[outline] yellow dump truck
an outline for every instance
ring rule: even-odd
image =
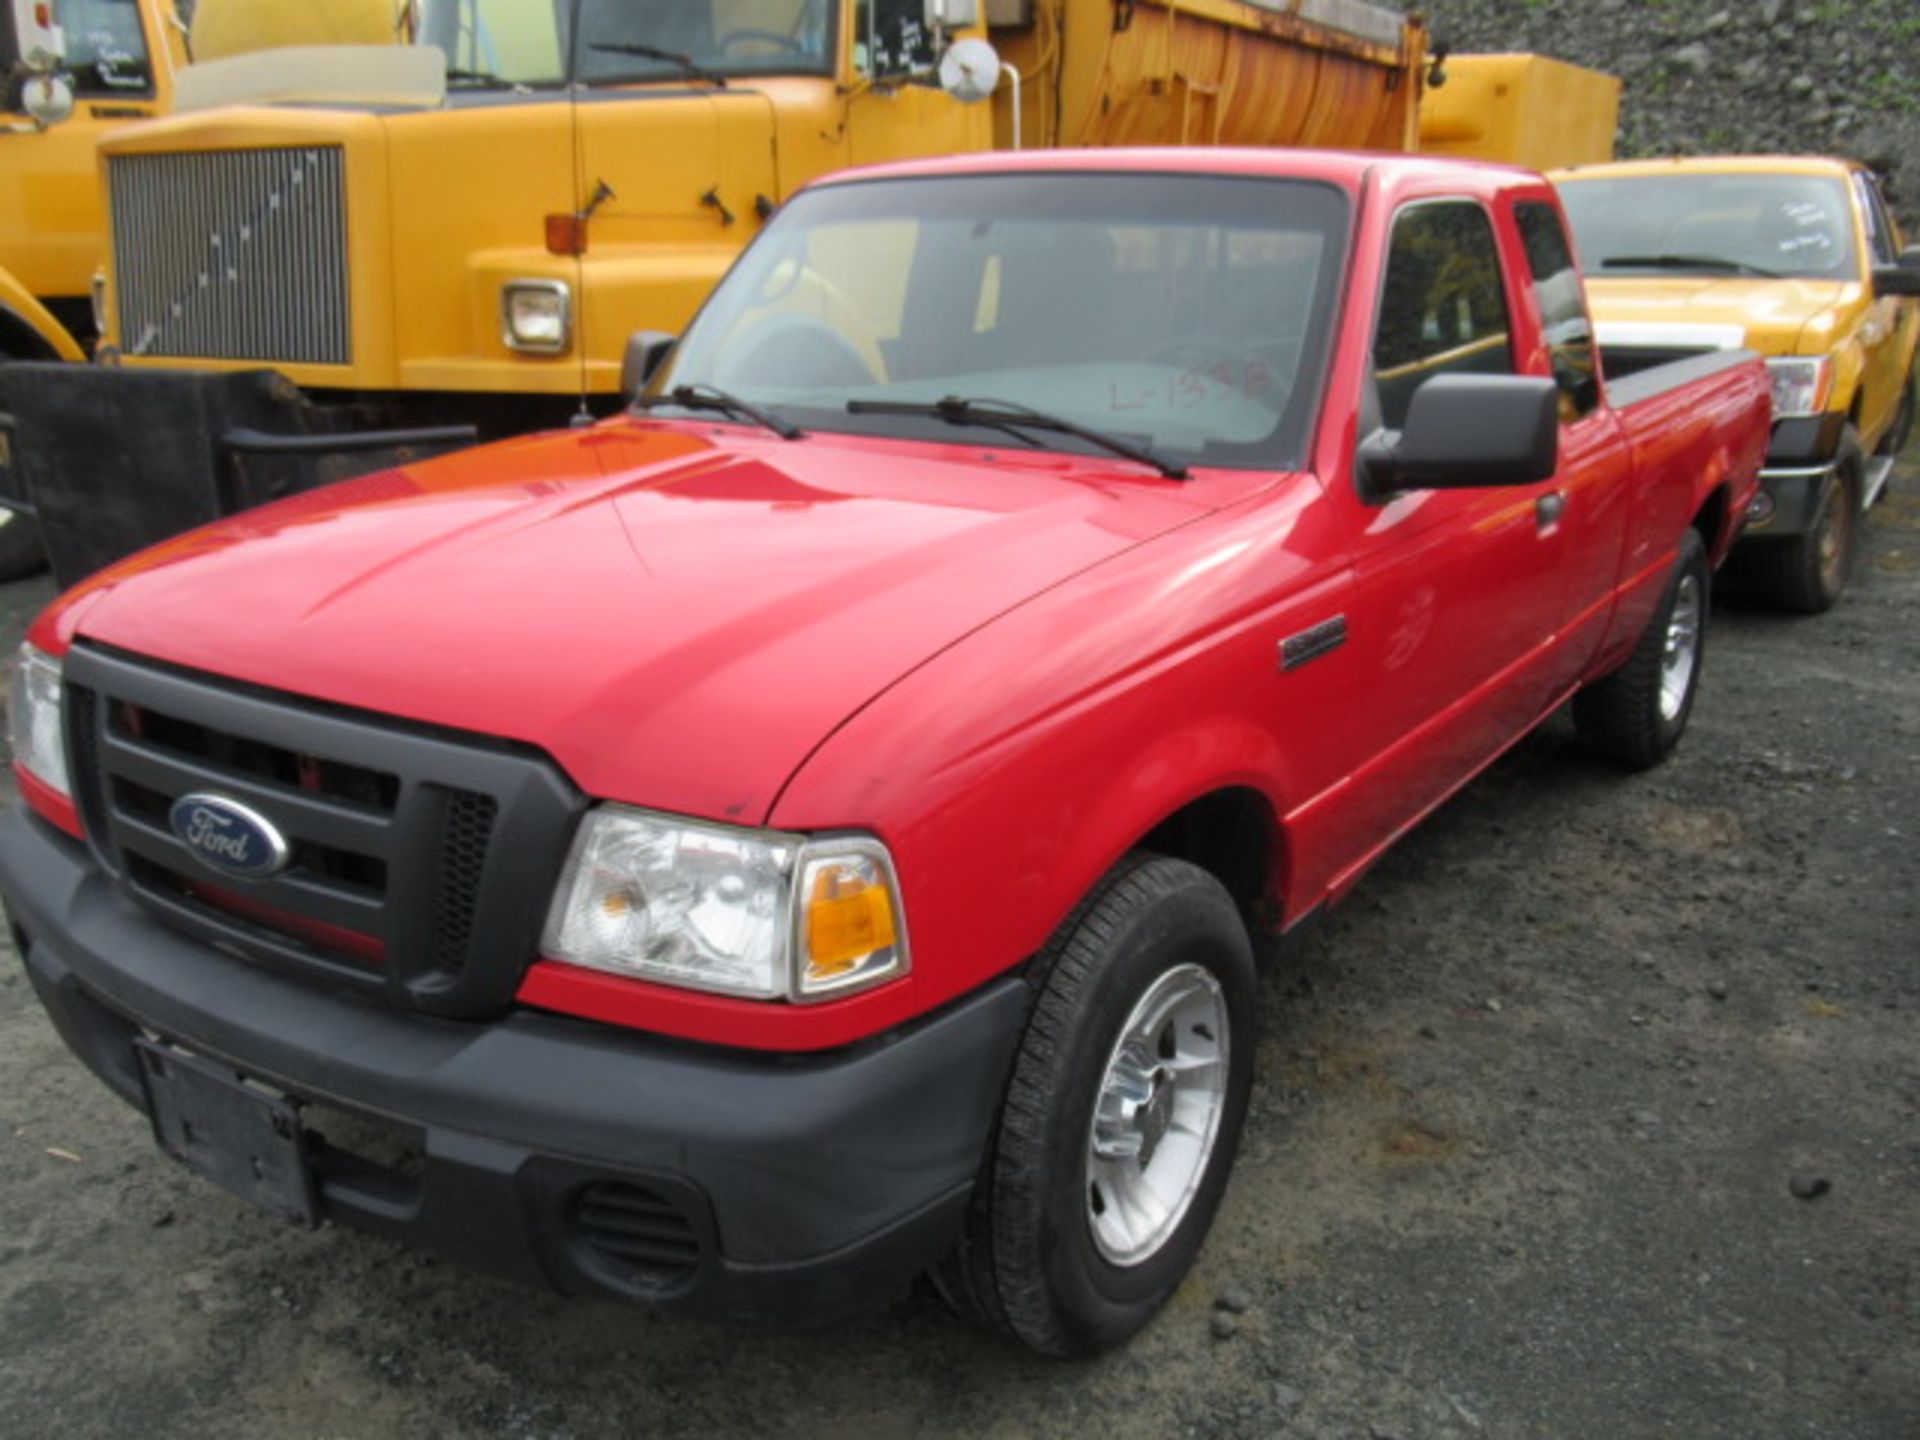
[[[0,422],[13,425],[13,467],[0,471],[0,497],[39,510],[57,573],[66,578],[201,519],[429,451],[558,422],[616,404],[631,336],[676,333],[738,251],[785,196],[817,174],[859,163],[1016,145],[1301,144],[1413,149],[1428,46],[1420,20],[1355,0],[869,0],[420,0],[390,7],[401,46],[309,47],[207,61],[183,70],[173,118],[119,132],[102,145],[102,184],[111,224],[101,365],[11,367],[0,381]]]
[[[1613,159],[1623,86],[1619,77],[1536,54],[1490,53],[1449,55],[1422,99],[1418,148],[1425,153],[1506,162],[1541,171],[1608,161]]]
[[[103,213],[94,153],[101,138],[114,129],[167,112],[175,69],[185,60],[172,0],[0,0],[0,358],[79,358],[94,332],[89,286],[102,257]]]
[[[84,359],[97,333],[89,289],[103,253],[103,217],[94,153],[100,138],[114,128],[166,113],[174,70],[184,59],[173,0],[0,0],[0,363],[29,360],[73,362]],[[0,509],[0,581],[29,572],[40,564],[41,543],[30,517]],[[13,437],[0,425],[0,469],[9,461]]]

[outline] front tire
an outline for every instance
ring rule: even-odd
[[[1117,1345],[1145,1324],[1190,1270],[1224,1192],[1245,1114],[1252,1073],[1256,985],[1250,940],[1232,899],[1213,876],[1184,861],[1137,853],[1115,868],[1071,916],[1039,959],[1038,992],[1016,1058],[998,1128],[976,1190],[967,1239],[942,1276],[949,1297],[1032,1349],[1053,1356],[1086,1355]]]
[[[1854,566],[1862,517],[1860,506],[1865,477],[1865,459],[1858,433],[1850,425],[1844,432],[1835,467],[1822,488],[1812,522],[1805,533],[1788,540],[1756,542],[1747,568],[1762,598],[1776,608],[1798,614],[1818,614],[1832,607],[1843,593]]]
[[[1677,744],[1688,723],[1699,685],[1711,595],[1711,570],[1699,532],[1688,529],[1661,602],[1627,662],[1617,670],[1575,694],[1572,715],[1581,738],[1593,752],[1633,769],[1648,769],[1664,760]]]

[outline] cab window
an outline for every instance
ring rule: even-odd
[[[1899,251],[1898,238],[1885,208],[1878,186],[1870,176],[1856,173],[1854,182],[1859,192],[1861,209],[1865,220],[1869,248],[1870,262],[1875,266],[1891,265],[1898,263]]]
[[[891,77],[926,71],[934,62],[934,35],[926,23],[924,0],[858,0],[855,11],[855,57],[857,69],[870,76]]]
[[[152,93],[152,71],[137,0],[59,0],[58,17],[66,39],[66,66],[72,75],[75,94],[82,97],[144,96]]]
[[[1599,403],[1594,340],[1577,268],[1560,219],[1552,206],[1539,202],[1521,202],[1514,207],[1514,217],[1526,253],[1534,295],[1549,353],[1552,373],[1560,392],[1562,421],[1570,421],[1590,413]]]
[[[1403,425],[1413,392],[1433,375],[1455,373],[1506,374],[1514,372],[1509,319],[1493,229],[1487,214],[1471,200],[1418,202],[1395,217],[1373,346],[1373,370],[1383,425],[1396,430]]]

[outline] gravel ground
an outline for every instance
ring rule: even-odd
[[[1687,743],[1664,770],[1626,780],[1581,758],[1559,719],[1503,761],[1399,848],[1314,937],[1276,959],[1265,988],[1259,1081],[1238,1173],[1200,1267],[1166,1312],[1126,1351],[1078,1366],[1036,1361],[953,1321],[928,1297],[831,1334],[728,1330],[520,1291],[339,1231],[295,1232],[191,1178],[152,1150],[144,1124],[67,1057],[11,961],[0,972],[0,1404],[15,1435],[409,1436],[787,1435],[1502,1437],[1912,1437],[1920,1433],[1920,980],[1914,845],[1920,818],[1920,467],[1916,450],[1877,515],[1855,589],[1829,617],[1794,622],[1731,608],[1715,618],[1706,686]],[[15,635],[48,592],[31,583],[0,590],[0,621]]]

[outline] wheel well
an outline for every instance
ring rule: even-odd
[[[1277,838],[1272,810],[1264,796],[1249,788],[1228,788],[1202,796],[1159,823],[1139,843],[1139,848],[1186,860],[1211,873],[1224,886],[1251,923],[1269,926],[1274,919],[1272,878]]]
[[[1727,532],[1728,516],[1728,499],[1726,487],[1721,485],[1711,492],[1692,519],[1692,528],[1699,532],[1709,556],[1715,556]]]
[[[54,360],[59,358],[58,354],[32,326],[10,309],[0,305],[0,357],[21,360]]]

